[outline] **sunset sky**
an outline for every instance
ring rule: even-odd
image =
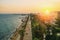
[[[44,12],[45,10],[54,11],[60,11],[60,0],[0,0],[0,13],[31,13],[40,12]]]

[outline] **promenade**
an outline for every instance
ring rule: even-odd
[[[26,17],[23,21],[23,23],[19,26],[20,27],[16,29],[16,30],[12,35],[10,39],[10,40],[32,40],[32,36],[31,27],[31,23],[30,16]],[[20,32],[19,34],[20,30],[24,30],[26,32],[21,33],[25,36],[21,36]],[[25,25],[25,28],[22,27]],[[23,38],[24,39],[22,39],[22,38]]]
[[[26,27],[24,35],[24,39],[22,40],[32,40],[32,33],[31,26],[31,22],[30,17],[29,17]]]

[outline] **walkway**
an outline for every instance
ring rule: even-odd
[[[32,33],[31,26],[31,22],[30,17],[29,17],[26,27],[24,35],[24,39],[22,40],[32,40]]]

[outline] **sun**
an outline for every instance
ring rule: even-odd
[[[47,16],[49,14],[49,10],[46,10],[45,13]]]
[[[47,9],[45,10],[44,10],[41,16],[41,20],[44,22],[49,22],[51,18],[50,17],[51,14],[49,10]]]
[[[43,10],[43,15],[45,16],[49,16],[50,15],[50,11],[49,10],[45,10],[44,12]]]

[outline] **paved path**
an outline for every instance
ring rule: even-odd
[[[29,19],[28,19],[25,31],[24,35],[23,40],[32,40],[32,36],[31,27],[31,21],[29,16]],[[20,29],[21,31],[22,27],[19,27],[14,33],[10,39],[13,40],[20,40],[20,36],[19,31]]]
[[[15,32],[11,35],[10,40],[20,40],[20,36],[19,32],[22,28],[22,26],[26,23],[24,22],[23,21],[22,25],[19,26],[19,28],[17,28]],[[28,18],[24,18],[26,19]],[[26,21],[27,20],[25,20],[25,21]]]
[[[24,39],[22,40],[32,40],[32,35],[31,26],[31,22],[30,17],[29,17],[26,27],[24,35]]]

